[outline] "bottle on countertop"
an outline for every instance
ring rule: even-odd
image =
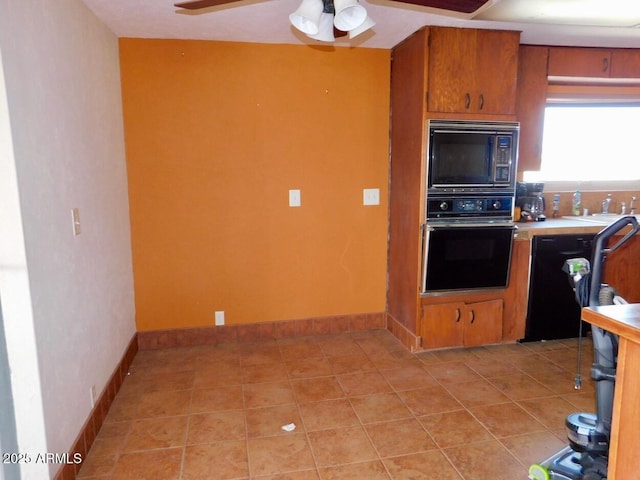
[[[552,217],[554,218],[558,218],[559,214],[560,195],[558,194],[554,194],[552,212]]]
[[[579,216],[581,211],[581,195],[580,191],[577,190],[573,195],[572,211],[573,215]]]

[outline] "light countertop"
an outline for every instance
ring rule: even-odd
[[[517,222],[518,231],[517,240],[528,240],[537,235],[575,234],[588,233],[598,233],[610,223],[603,221],[583,220],[578,217],[574,218],[568,217],[561,217],[563,218],[553,219],[549,218],[541,222]]]

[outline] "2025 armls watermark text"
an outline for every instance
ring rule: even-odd
[[[30,454],[31,453],[6,453],[2,452],[2,464],[9,464],[78,464],[82,463],[82,455],[79,453],[54,453],[50,452]]]

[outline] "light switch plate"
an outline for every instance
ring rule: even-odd
[[[289,190],[289,206],[292,207],[300,207],[301,205],[301,193],[299,189],[291,189],[293,190]]]
[[[79,209],[74,207],[71,211],[72,217],[73,235],[76,236],[80,235],[81,231],[81,227],[79,213]]]
[[[215,311],[215,325],[218,326],[223,326],[225,323],[225,312],[223,311]]]
[[[367,206],[370,205],[380,205],[380,190],[377,188],[373,188],[369,189],[363,189],[363,205]]]

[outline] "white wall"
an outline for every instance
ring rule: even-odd
[[[2,197],[0,204],[0,296],[7,348],[7,360],[11,370],[10,379],[14,401],[15,428],[20,427],[20,442],[4,452],[36,452],[46,450],[46,441],[35,334],[33,327],[33,319],[19,200],[16,170],[3,68],[0,67],[0,190]],[[46,465],[34,465],[29,470],[30,476],[44,478],[49,469]],[[0,60],[2,60],[2,51],[0,47]]]
[[[91,410],[90,389],[93,384],[101,392],[135,331],[130,235],[117,38],[78,0],[0,0],[0,41],[13,153],[2,151],[2,174],[15,169],[9,188],[10,197],[20,201],[11,212],[1,216],[0,236],[8,232],[12,248],[0,258],[0,289],[14,393],[19,447],[25,451],[67,452]],[[70,209],[79,207],[82,233],[73,237]],[[23,468],[23,479],[43,478],[36,466]],[[50,466],[50,473],[56,473],[58,466]]]

